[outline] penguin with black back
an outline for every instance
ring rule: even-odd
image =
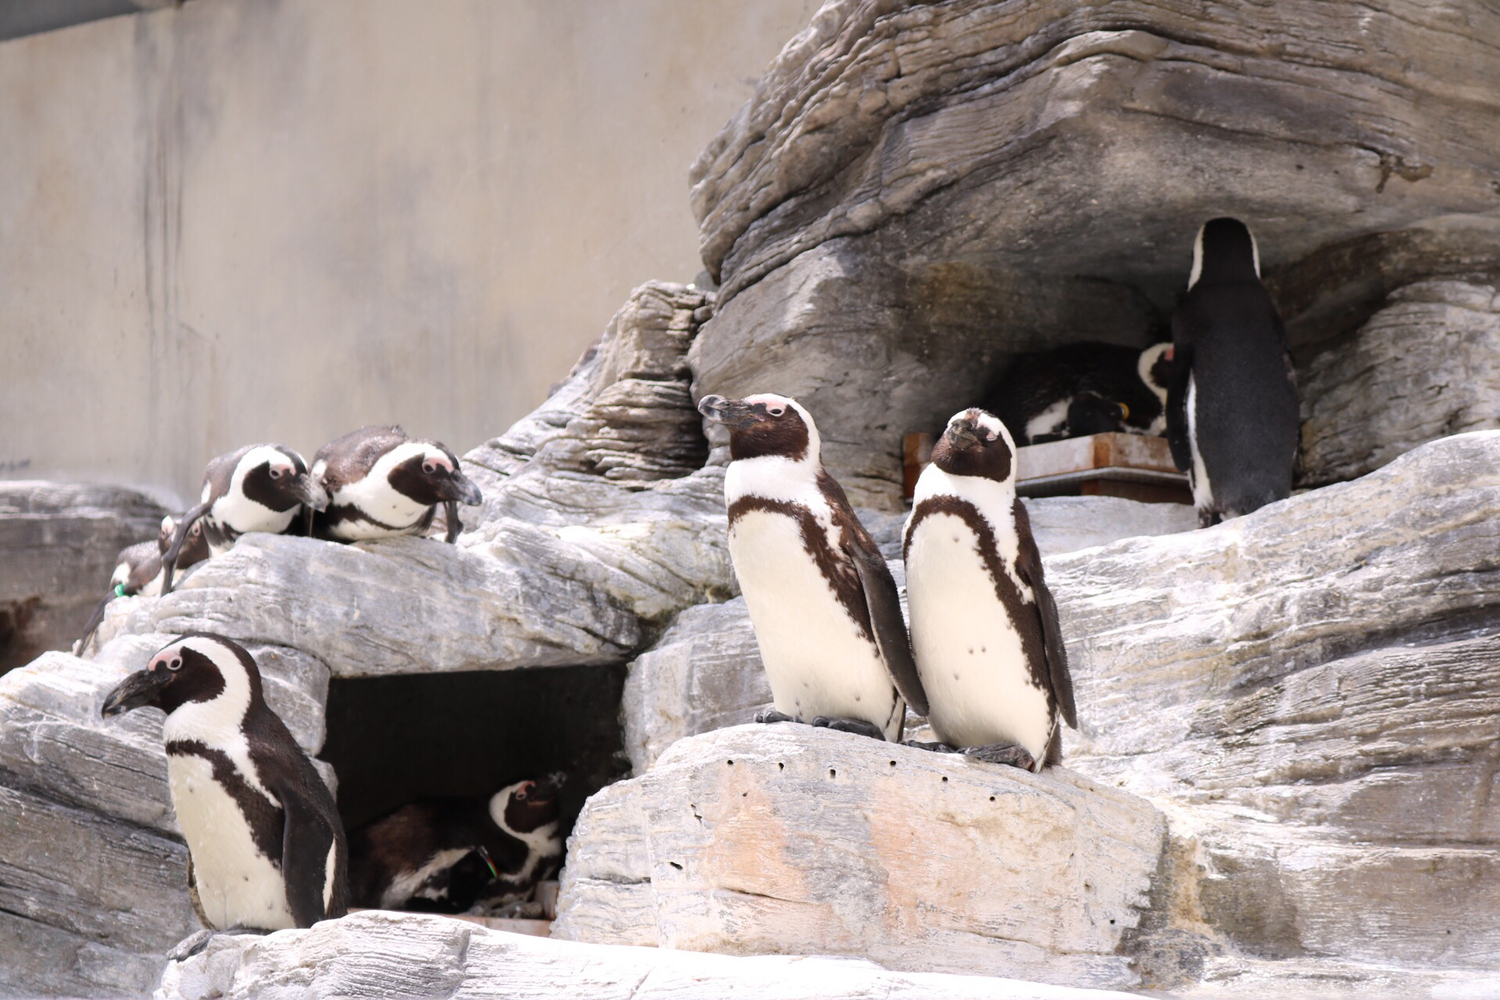
[[[162,560],[175,530],[176,520],[168,515],[163,517],[157,541],[136,543],[120,551],[110,582],[110,591],[95,608],[80,639],[73,646],[74,655],[82,655],[102,622],[109,602],[118,597],[139,595],[154,596],[160,594],[163,580]],[[201,520],[191,528],[176,561],[176,569],[181,570],[188,568],[207,558],[209,553]]]
[[[477,903],[496,905],[528,896],[538,881],[551,875],[563,857],[558,792],[565,778],[561,773],[542,779],[513,782],[489,797],[432,798],[409,803],[350,832],[350,895],[355,906],[451,913],[465,912]]]
[[[1170,343],[1160,343],[1141,349],[1100,342],[1083,342],[1017,358],[985,395],[981,405],[1001,418],[1017,444],[1027,445],[1109,431],[1159,436],[1166,429],[1165,408],[1171,374]]]
[[[400,426],[366,426],[321,447],[313,458],[312,474],[329,497],[328,507],[314,516],[314,534],[327,540],[347,541],[425,533],[433,522],[437,504],[445,507],[446,542],[454,543],[462,527],[457,510],[458,504],[477,505],[482,502],[481,490],[461,472],[458,457],[439,442],[409,438]]]
[[[205,522],[203,531],[213,557],[224,553],[240,535],[249,532],[286,533],[306,508],[312,511],[324,509],[329,501],[325,492],[309,474],[306,463],[298,453],[283,445],[249,445],[211,460],[206,467],[200,503],[183,515],[163,556],[165,570],[161,593],[171,593],[175,563],[190,530],[202,518]]]
[[[712,394],[699,401],[699,412],[729,429],[731,461],[725,479],[730,555],[748,608],[774,698],[774,710],[757,717],[762,722],[798,721],[887,740],[901,739],[906,704],[925,715],[926,699],[912,657],[896,585],[874,540],[855,515],[842,488],[820,464],[820,437],[810,413],[794,400],[774,393],[733,400]]]
[[[265,703],[258,666],[247,651],[226,637],[191,632],[162,647],[144,669],[129,676],[106,696],[101,711],[106,718],[148,706],[163,711],[170,797],[190,855],[188,880],[196,911],[208,929],[184,941],[172,955],[179,959],[200,950],[214,931],[267,931],[306,926],[345,914],[348,903],[346,838],[334,800],[316,769],[278,716]]]
[[[1172,319],[1174,371],[1168,407],[1168,435],[1176,465],[1188,473],[1201,527],[1242,515],[1290,495],[1300,435],[1299,404],[1293,369],[1280,316],[1261,282],[1258,249],[1250,229],[1238,220],[1221,216],[1204,224],[1196,238],[1188,290]]]
[[[942,751],[959,750],[984,760],[1036,771],[1061,760],[1058,717],[1076,729],[1074,694],[1055,603],[1046,580],[1025,507],[1015,494],[1015,446],[1005,426],[996,416],[978,408],[961,411],[950,420],[915,488],[912,512],[903,531],[903,548],[915,664],[929,700],[928,720],[940,743],[915,745]]]

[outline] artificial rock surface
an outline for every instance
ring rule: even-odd
[[[590,801],[575,827],[553,936],[592,942],[625,942],[741,954],[837,954],[869,957],[889,968],[1006,976],[1076,986],[1124,986],[1134,978],[1117,952],[1126,933],[1139,922],[1162,851],[1165,822],[1147,802],[1059,769],[1040,775],[785,722],[737,727],[679,741],[645,775],[612,785]]]
[[[68,649],[81,633],[98,601],[108,593],[117,553],[129,544],[155,539],[165,508],[137,491],[113,486],[66,484],[31,481],[0,482],[0,674],[30,661],[47,649]]]

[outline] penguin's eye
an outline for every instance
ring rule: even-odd
[[[277,480],[281,478],[283,474],[283,470],[274,467],[269,470],[270,479]]]
[[[183,660],[179,657],[174,657],[166,662],[166,665],[169,671],[174,672],[180,671],[183,665]]]
[[[436,471],[437,467],[435,463],[431,461],[424,461],[422,468],[423,473],[427,475],[433,475]]]
[[[1121,415],[1121,419],[1128,420],[1130,416],[1130,411],[1128,405],[1122,401],[1117,404]]]
[[[767,412],[773,417],[781,417],[785,412],[785,407],[770,407]]]

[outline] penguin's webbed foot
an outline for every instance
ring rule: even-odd
[[[851,719],[822,716],[816,716],[812,722],[813,727],[828,728],[832,730],[866,736],[883,742],[885,738],[883,729],[866,720]]]
[[[966,748],[961,751],[966,755],[985,762],[1006,765],[1030,771],[1036,771],[1036,761],[1032,754],[1019,745],[1003,743]]]
[[[217,932],[209,929],[203,929],[192,934],[182,940],[166,954],[169,961],[180,963],[197,954],[203,950]]]
[[[903,741],[903,745],[933,752],[944,753],[959,753],[963,752],[958,748],[942,742],[924,742],[913,740]]]
[[[754,722],[761,724],[769,724],[783,722],[792,722],[797,723],[802,721],[794,717],[780,712],[774,709],[768,709],[757,713],[754,717]]]

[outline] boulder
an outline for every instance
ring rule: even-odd
[[[492,930],[445,917],[366,911],[300,931],[284,931],[262,938],[226,935],[214,939],[201,954],[166,969],[155,1000],[288,1000],[310,996],[357,996],[367,998],[445,997],[462,1000],[490,997],[568,997],[574,1000],[712,1000],[734,997],[774,997],[780,1000],[923,1000],[937,996],[957,1000],[1123,1000],[1127,994],[1051,987],[1003,979],[893,972],[868,961],[822,957],[769,956],[750,958],[569,942]]]
[[[587,804],[571,840],[553,936],[601,943],[622,941],[733,954],[839,954],[869,957],[889,968],[1016,977],[1074,986],[1125,986],[1135,980],[1119,950],[1147,900],[1163,849],[1164,820],[1147,802],[1056,768],[1041,775],[795,724],[734,727],[676,742],[645,775],[614,785]]]
[[[156,537],[165,508],[142,493],[122,487],[33,481],[0,482],[0,675],[50,649],[68,649],[81,634],[98,601],[109,593],[109,582],[118,552],[131,544]]]

